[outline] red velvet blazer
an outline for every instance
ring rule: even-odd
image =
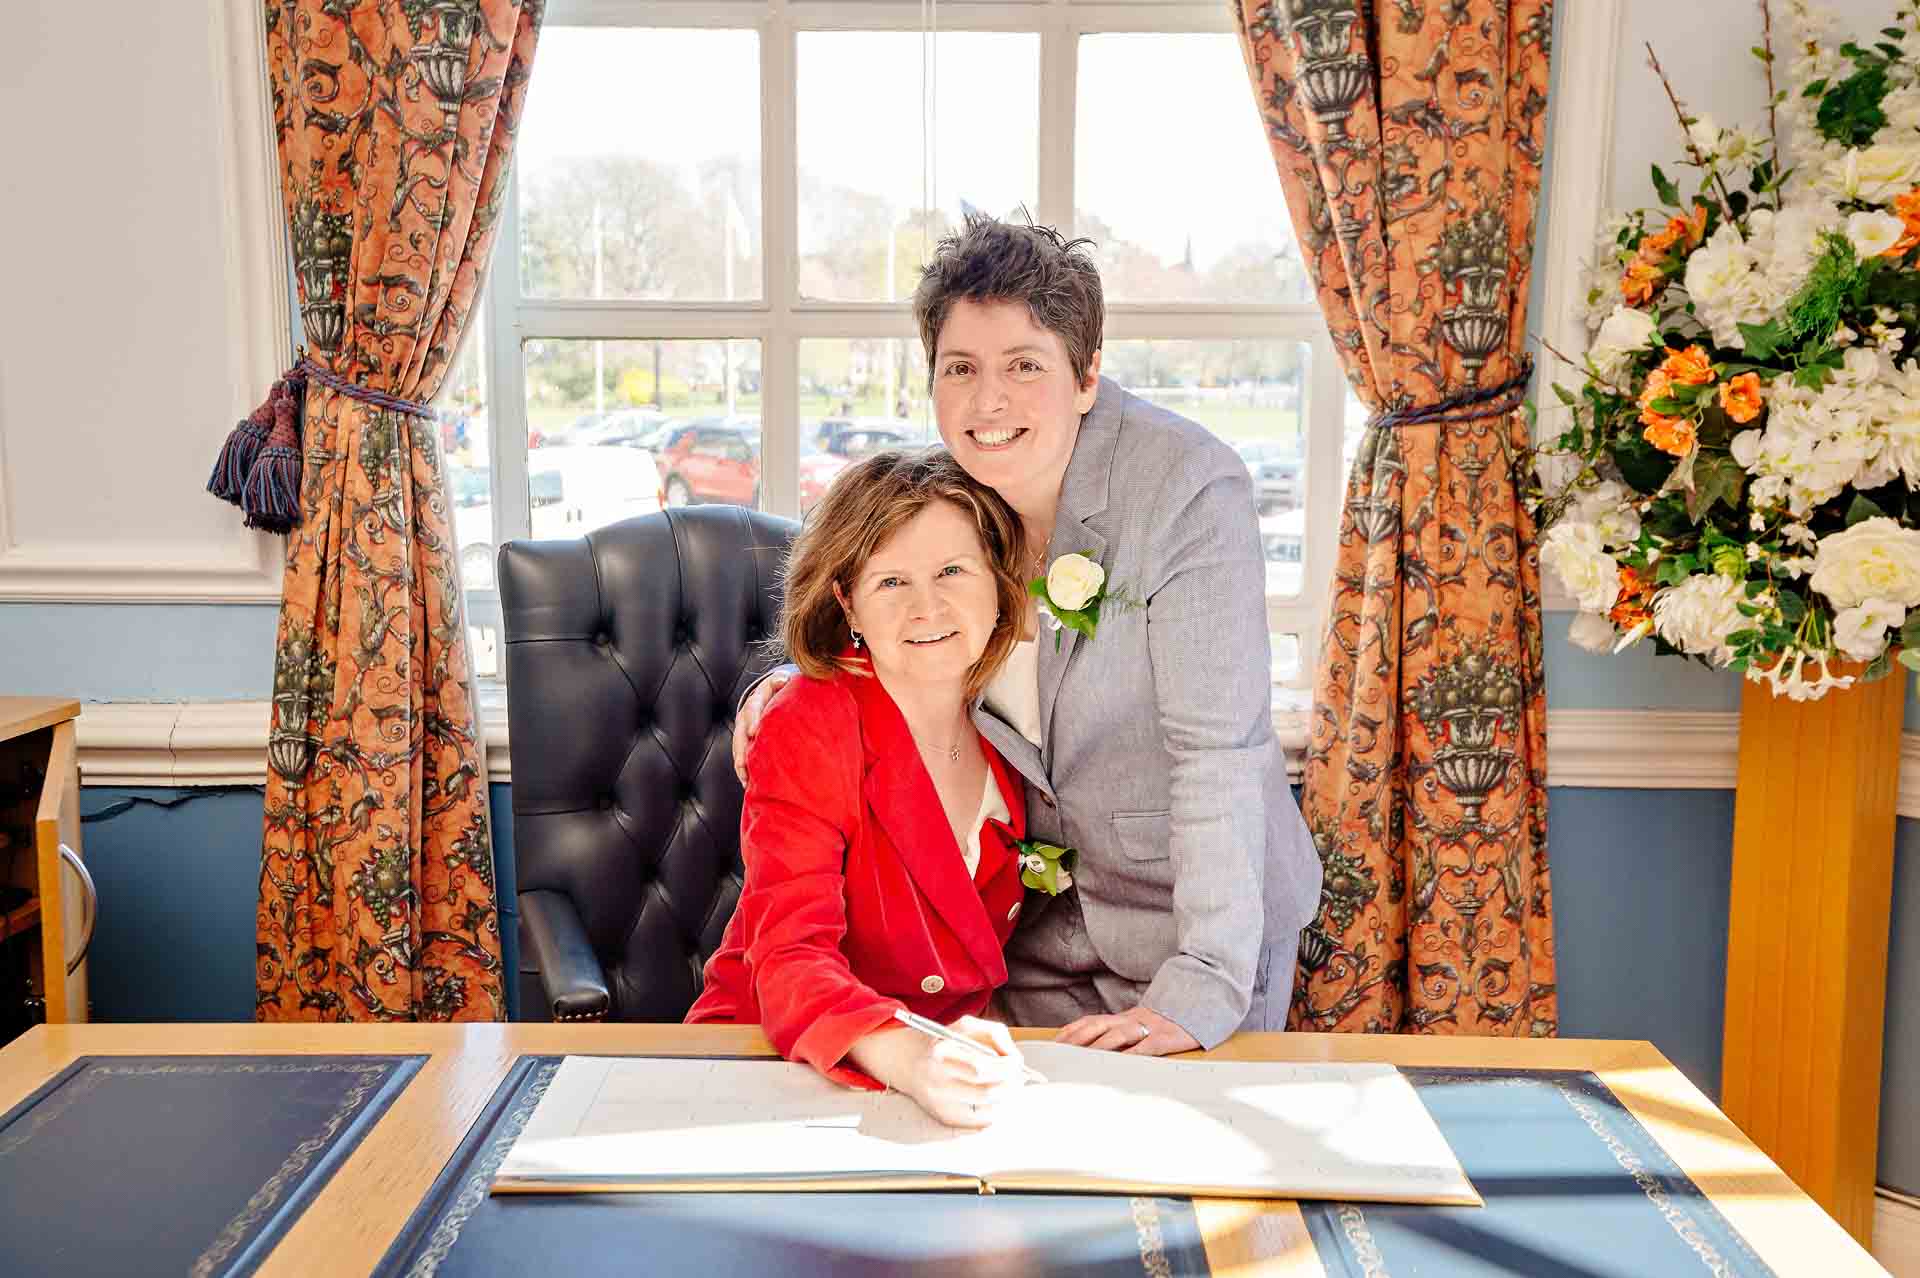
[[[830,680],[796,679],[774,700],[750,749],[741,834],[746,886],[720,946],[705,965],[703,990],[686,1021],[759,1023],[777,1051],[850,1085],[875,1089],[876,1082],[843,1060],[852,1043],[889,1021],[900,1006],[944,1023],[981,1011],[1008,974],[1001,949],[1014,928],[1023,893],[1015,841],[1025,835],[1024,786],[989,744],[981,743],[1012,820],[985,824],[977,872],[971,881],[933,784],[900,712],[876,678],[842,673]]]

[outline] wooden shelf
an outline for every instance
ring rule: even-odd
[[[77,700],[56,698],[0,696],[0,740],[7,740],[76,717],[80,712],[80,704]]]
[[[36,896],[31,898],[23,905],[4,915],[4,923],[0,923],[0,942],[38,926],[41,908],[40,898]]]

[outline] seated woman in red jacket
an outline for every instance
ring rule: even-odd
[[[948,455],[885,453],[863,460],[838,476],[794,543],[788,565],[780,640],[803,676],[769,710],[752,746],[740,837],[746,873],[744,891],[687,1021],[759,1023],[778,1052],[852,1086],[897,1088],[950,1126],[983,1127],[1022,1075],[1023,1063],[1003,1025],[976,1019],[1007,975],[1002,952],[1024,895],[1017,847],[1025,822],[1022,782],[972,726],[971,707],[1013,647],[1025,603],[1018,518],[997,494],[969,478]],[[948,1024],[994,1049],[991,1056],[908,1029],[893,1019],[900,1007]]]

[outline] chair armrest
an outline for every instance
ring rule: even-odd
[[[523,939],[537,965],[541,983],[555,1021],[604,1020],[609,1013],[611,1002],[605,973],[586,936],[582,922],[571,900],[561,893],[537,889],[519,894]]]

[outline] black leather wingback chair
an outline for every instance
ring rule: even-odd
[[[738,840],[742,795],[729,758],[733,711],[746,687],[771,664],[763,641],[777,624],[780,570],[796,524],[728,505],[674,510],[623,521],[576,540],[507,542],[499,553],[498,576],[505,630],[513,816],[523,965],[539,975],[522,977],[522,1016],[528,1019],[679,1021],[699,993],[701,966],[722,937],[743,883]]]

